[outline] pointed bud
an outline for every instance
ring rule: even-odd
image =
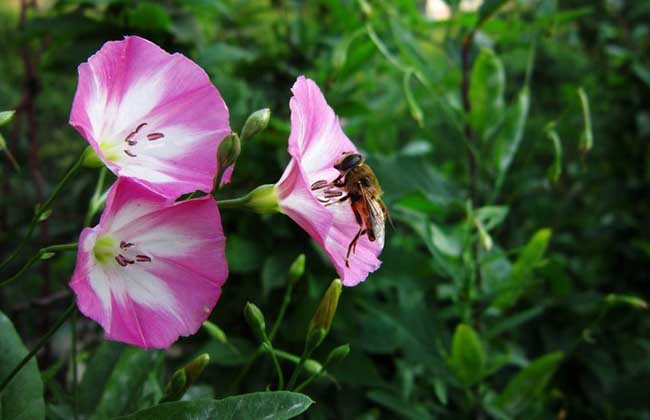
[[[338,363],[346,358],[350,351],[350,344],[346,344],[337,347],[332,350],[329,354],[326,360],[326,365],[330,365]]]
[[[266,336],[266,328],[264,316],[259,308],[251,302],[247,302],[245,306],[244,313],[245,319],[249,326],[256,336],[261,343],[267,341]]]
[[[210,359],[209,354],[205,353],[198,356],[185,366],[184,369],[187,379],[187,388],[193,384],[199,377],[202,373],[205,368],[209,363]]]
[[[474,223],[477,229],[479,235],[479,239],[483,247],[486,251],[490,251],[493,245],[493,242],[491,237],[478,217],[474,217]]]
[[[209,321],[205,321],[203,324],[204,329],[214,338],[219,342],[224,344],[228,342],[225,332],[219,327],[215,324]]]
[[[84,151],[83,156],[82,166],[90,168],[98,168],[103,166],[104,164],[92,147],[88,146]]]
[[[303,276],[305,269],[305,262],[306,258],[304,254],[300,254],[294,261],[291,265],[288,272],[288,280],[289,284],[293,285]]]
[[[610,294],[606,296],[605,300],[608,304],[612,305],[621,304],[627,305],[637,309],[648,309],[648,303],[641,298],[630,295],[626,295]]]
[[[232,132],[223,139],[218,148],[217,157],[218,166],[220,171],[225,171],[230,166],[234,164],[239,156],[241,151],[241,145],[239,137],[236,133]]]
[[[175,401],[179,400],[183,395],[187,388],[187,377],[184,369],[176,370],[165,387],[164,395],[160,402]]]
[[[342,284],[340,279],[335,279],[330,285],[324,295],[309,325],[306,343],[306,347],[311,351],[320,345],[329,332],[333,319],[335,315],[339,299],[342,289]]]
[[[270,120],[271,112],[269,108],[265,108],[254,112],[249,116],[245,123],[241,132],[241,141],[247,141],[251,139],[260,132],[264,130],[267,126]]]

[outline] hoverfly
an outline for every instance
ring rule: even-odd
[[[366,163],[363,155],[353,152],[343,152],[333,167],[339,171],[339,175],[332,183],[322,180],[314,182],[311,186],[312,191],[324,189],[323,199],[318,199],[327,206],[349,200],[356,220],[359,225],[359,230],[349,244],[346,256],[346,267],[349,267],[349,260],[350,254],[355,252],[357,243],[365,233],[370,241],[377,241],[383,247],[384,242],[385,222],[388,215],[387,209],[381,198],[382,191],[378,179],[370,167]]]

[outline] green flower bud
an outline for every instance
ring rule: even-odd
[[[326,360],[326,365],[336,364],[346,358],[350,351],[350,344],[346,344],[337,347],[332,350],[329,354]]]
[[[266,336],[266,328],[264,316],[259,308],[251,302],[247,302],[244,309],[244,314],[246,321],[260,342],[264,342],[267,341]]]
[[[205,353],[198,356],[182,368],[175,371],[165,388],[164,395],[161,401],[162,402],[179,400],[199,377],[209,362],[210,358],[208,354]]]
[[[340,279],[335,279],[330,285],[324,295],[309,325],[306,343],[306,347],[311,351],[320,345],[329,332],[333,319],[335,315],[339,299],[342,289],[342,284]]]
[[[203,326],[208,333],[209,334],[218,341],[225,344],[228,341],[225,332],[219,327],[215,324],[209,321],[204,321]]]
[[[641,298],[630,295],[626,295],[610,294],[606,296],[605,300],[608,304],[612,305],[621,304],[630,306],[637,309],[648,309],[648,303]]]
[[[0,112],[0,126],[7,124],[13,117],[16,111],[12,110],[8,110],[10,111],[4,111]]]
[[[217,157],[218,166],[220,171],[225,171],[230,166],[234,164],[239,156],[241,151],[241,145],[239,137],[236,133],[232,132],[223,139],[218,148]]]
[[[288,273],[288,280],[289,284],[293,285],[303,276],[305,269],[305,264],[306,258],[304,254],[300,254],[293,262],[290,267]]]
[[[323,365],[319,362],[313,359],[307,359],[304,364],[304,370],[311,375],[315,375],[320,373],[323,369]]]
[[[83,156],[82,166],[90,168],[98,168],[103,166],[104,164],[101,159],[97,154],[92,147],[88,146],[84,151]]]
[[[265,108],[256,111],[251,114],[247,119],[242,129],[241,133],[241,137],[242,141],[247,141],[252,138],[260,132],[264,130],[267,126],[270,120],[271,112],[269,108]]]
[[[205,368],[209,363],[210,359],[209,354],[205,353],[198,356],[185,366],[184,369],[187,379],[187,388],[193,384],[199,377],[202,373]]]

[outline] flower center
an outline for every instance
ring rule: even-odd
[[[109,261],[113,256],[115,241],[111,236],[107,235],[101,235],[96,241],[93,249],[93,253],[97,261],[102,265]]]
[[[146,129],[147,122],[141,123],[123,139],[123,143],[115,143],[104,141],[100,143],[100,148],[104,154],[105,158],[110,161],[116,161],[120,156],[120,148],[126,156],[133,158],[137,156],[136,144],[145,139],[149,142],[156,141],[164,138],[166,136],[161,132],[151,132]]]
[[[93,252],[96,259],[100,264],[104,265],[110,261],[113,260],[122,267],[137,263],[147,263],[152,261],[152,258],[139,250],[137,246],[133,243],[123,240],[119,242],[119,247],[116,246],[116,240],[112,237],[108,235],[102,235],[96,240]]]

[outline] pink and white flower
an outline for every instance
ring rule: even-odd
[[[181,54],[169,54],[153,43],[137,36],[127,36],[124,40],[108,42],[86,62],[79,66],[79,81],[71,111],[70,122],[90,144],[101,159],[116,175],[138,179],[150,188],[171,198],[199,189],[209,193],[217,168],[216,152],[220,141],[230,132],[228,109],[219,92],[199,66]],[[227,170],[223,180],[227,182],[232,171]]]
[[[377,258],[383,247],[383,240],[370,241],[367,235],[362,235],[346,265],[346,256],[349,245],[361,227],[356,220],[349,200],[342,202],[333,202],[325,206],[328,197],[321,197],[323,190],[313,191],[311,185],[322,180],[333,181],[338,177],[339,171],[333,167],[344,152],[359,152],[342,130],[338,119],[331,107],[327,103],[318,86],[311,80],[300,76],[292,88],[293,96],[290,101],[291,115],[291,130],[288,149],[292,158],[276,187],[280,209],[304,229],[324,250],[335,267],[345,286],[353,286],[366,279],[369,273],[374,271],[382,264]]]
[[[127,178],[119,178],[109,192],[105,209],[97,226],[83,229],[79,240],[77,262],[70,286],[76,293],[78,306],[82,313],[98,322],[104,328],[107,338],[146,348],[167,348],[179,337],[194,334],[209,316],[219,297],[228,274],[225,252],[225,240],[216,203],[209,196],[177,203],[153,191],[137,181]]]

